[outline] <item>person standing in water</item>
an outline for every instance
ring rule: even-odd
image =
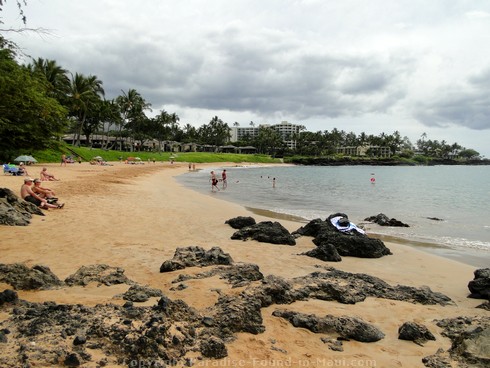
[[[222,173],[222,188],[223,190],[227,188],[227,176],[226,169],[224,169]]]
[[[215,188],[218,190],[216,191],[220,191],[220,190],[217,185],[218,184],[218,180],[214,171],[211,171],[210,173],[211,175],[211,179],[210,177],[211,183],[211,188],[212,192],[215,192]]]

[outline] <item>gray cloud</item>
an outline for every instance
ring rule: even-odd
[[[437,91],[436,97],[431,100],[421,104],[417,108],[415,115],[427,126],[449,127],[453,125],[465,127],[476,130],[485,130],[490,129],[490,68],[478,74],[468,77],[465,85],[451,85]]]

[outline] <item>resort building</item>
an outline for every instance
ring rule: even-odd
[[[230,133],[231,135],[230,140],[231,142],[235,142],[248,139],[253,139],[258,136],[259,131],[259,127],[249,126],[251,127],[239,127],[235,126],[230,129]]]
[[[265,127],[269,127],[277,131],[281,136],[284,142],[289,149],[296,149],[296,142],[293,138],[295,134],[299,133],[300,129],[300,125],[293,124],[286,121],[282,121],[281,123],[272,125],[268,124],[262,124],[257,127],[252,126],[248,127],[235,126],[229,129],[231,135],[230,142],[235,142],[248,139],[252,139],[258,136],[260,129]]]
[[[391,156],[391,151],[389,147],[379,146],[364,145],[362,146],[350,146],[338,147],[336,150],[337,153],[349,156],[366,156],[381,157],[385,158]]]

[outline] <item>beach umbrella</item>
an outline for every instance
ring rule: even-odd
[[[96,156],[92,158],[95,160],[102,160],[104,159],[100,156]]]
[[[129,157],[128,156],[127,161],[133,161],[136,159],[133,157]]]
[[[37,160],[31,156],[27,155],[21,155],[14,159],[14,162],[37,162]]]
[[[138,157],[133,158],[137,161],[141,161],[141,159],[142,158]]]

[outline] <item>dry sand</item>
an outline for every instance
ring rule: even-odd
[[[170,292],[171,282],[179,272],[164,274],[159,273],[160,264],[172,257],[176,248],[197,245],[208,249],[218,245],[236,261],[257,264],[264,275],[274,274],[287,278],[305,275],[318,270],[315,265],[331,266],[346,271],[376,276],[393,285],[400,284],[418,287],[425,285],[455,300],[456,306],[427,306],[383,299],[369,298],[364,302],[352,305],[316,300],[297,302],[286,308],[322,316],[327,314],[357,316],[381,329],[387,336],[376,343],[344,342],[344,352],[333,352],[320,339],[321,335],[293,327],[283,320],[270,315],[277,305],[262,310],[266,332],[258,335],[241,333],[235,341],[227,345],[229,356],[221,361],[203,361],[195,366],[231,366],[258,367],[281,366],[304,367],[422,367],[421,358],[435,353],[439,347],[449,349],[450,341],[442,335],[433,320],[447,317],[484,315],[489,313],[476,307],[482,300],[469,299],[467,284],[473,277],[474,267],[426,253],[403,244],[385,243],[394,254],[378,259],[362,259],[346,257],[340,263],[328,263],[298,254],[315,247],[310,238],[302,236],[295,247],[229,239],[234,230],[223,222],[235,216],[252,216],[259,222],[270,218],[248,212],[245,208],[219,199],[219,193],[207,196],[182,187],[172,177],[188,171],[187,164],[162,163],[135,165],[94,166],[84,163],[61,167],[52,163],[47,169],[62,181],[47,183],[66,204],[65,209],[45,211],[46,217],[35,216],[28,227],[0,226],[0,263],[24,263],[29,266],[37,264],[47,265],[61,280],[72,274],[84,265],[105,264],[124,268],[126,276],[138,283],[160,289],[171,299],[181,299],[197,309],[209,307],[216,302],[218,295],[215,288],[230,291],[230,286],[217,278],[187,281],[188,289]],[[18,292],[20,298],[34,302],[53,301],[63,303],[94,305],[100,303],[125,303],[112,297],[128,289],[127,285],[108,288],[91,285],[61,290]],[[420,346],[412,342],[398,340],[398,328],[405,321],[415,321],[426,325],[437,339]],[[0,176],[0,187],[7,187],[18,193],[23,177]],[[291,232],[303,224],[288,220],[278,220]],[[39,176],[40,165],[28,167],[31,178]],[[0,291],[11,287],[0,282]],[[0,311],[0,320],[9,317]],[[198,273],[199,269],[190,269],[185,272]]]

